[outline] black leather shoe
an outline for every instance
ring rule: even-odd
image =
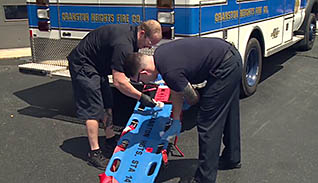
[[[218,170],[224,170],[237,169],[241,168],[241,164],[240,162],[236,163],[231,163],[224,161],[219,161],[218,168]]]
[[[200,183],[193,177],[190,177],[182,179],[178,182],[181,183]]]

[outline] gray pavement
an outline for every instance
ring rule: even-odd
[[[263,77],[257,91],[253,96],[241,100],[242,165],[242,169],[227,171],[219,171],[218,178],[218,183],[315,183],[318,179],[318,157],[318,127],[317,123],[318,115],[318,41],[316,41],[314,49],[308,52],[296,52],[291,49],[286,50],[265,60],[263,67]],[[85,164],[86,154],[89,148],[84,125],[75,119],[75,115],[70,81],[22,74],[18,72],[17,65],[30,58],[19,58],[21,59],[0,60],[0,178],[0,182],[16,183],[20,182],[37,183],[77,183],[98,182],[98,174],[103,172]],[[195,173],[197,159],[197,136],[196,129],[193,119],[196,109],[192,107],[185,115],[184,131],[181,135],[178,146],[185,152],[185,157],[170,156],[169,166],[161,171],[156,182],[175,183],[181,178]],[[126,108],[117,114],[122,115]],[[104,137],[101,129],[101,142]],[[126,104],[121,104],[125,108]]]

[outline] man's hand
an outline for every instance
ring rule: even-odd
[[[155,107],[156,105],[155,101],[149,96],[145,94],[141,94],[140,100],[139,100],[141,104],[147,107]]]
[[[132,86],[126,77],[124,73],[117,71],[113,69],[112,71],[113,77],[113,83],[114,85],[119,91],[127,96],[134,98],[137,100],[140,98],[140,93],[137,89]]]

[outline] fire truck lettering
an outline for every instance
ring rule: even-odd
[[[99,22],[112,23],[114,22],[114,14],[98,14],[92,13],[91,16],[91,22],[97,22],[95,23]]]
[[[248,17],[256,15],[267,14],[268,12],[268,7],[266,6],[262,7],[260,7],[244,9],[232,11],[221,12],[215,13],[214,18],[215,18],[215,22],[221,22],[236,19],[240,16],[240,18]]]
[[[247,8],[249,9],[244,9],[240,10],[240,16],[241,18],[246,17],[253,16],[254,14],[255,8]]]
[[[104,14],[92,13],[91,12],[90,17],[88,13],[80,13],[62,12],[61,15],[62,18],[60,19],[63,21],[72,21],[83,22],[87,22],[91,21],[93,23],[140,23],[141,21],[141,16],[138,14],[131,14],[133,15],[125,14]]]
[[[237,19],[238,17],[238,10],[234,11],[230,11],[217,13],[215,15],[215,22],[227,21],[228,20]]]
[[[117,14],[117,22],[120,23],[129,23],[129,14]]]
[[[264,13],[268,14],[269,13],[268,8],[268,6],[264,6],[263,10],[264,8]]]
[[[82,21],[87,22],[89,21],[89,17],[88,13],[75,13],[63,12],[62,15],[62,20],[65,21]]]
[[[132,15],[132,23],[140,23],[141,19],[140,20],[140,15]]]
[[[261,13],[262,15],[262,7],[256,7],[256,14],[260,15]]]

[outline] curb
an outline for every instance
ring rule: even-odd
[[[29,57],[33,56],[31,54],[31,48],[29,47],[25,47],[27,48],[20,48],[4,49],[0,49],[0,60],[3,59],[15,59],[23,57]]]

